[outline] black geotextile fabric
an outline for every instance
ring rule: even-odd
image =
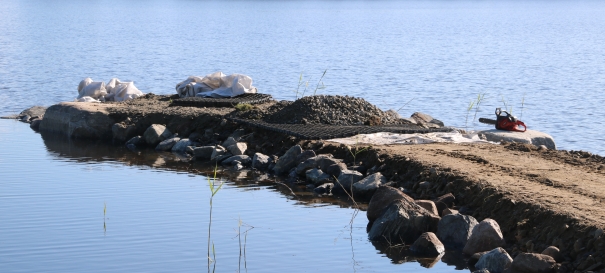
[[[255,93],[253,94],[244,94],[231,98],[220,98],[198,97],[190,97],[177,99],[173,100],[170,106],[182,106],[205,107],[232,107],[240,103],[253,104],[258,104],[266,102],[272,99],[272,95],[266,94]]]
[[[323,140],[337,138],[341,138],[353,136],[360,134],[368,134],[381,132],[385,132],[405,134],[421,133],[442,132],[451,132],[452,128],[433,128],[429,129],[420,127],[412,124],[406,125],[389,125],[379,126],[357,125],[346,126],[340,125],[308,124],[277,124],[269,123],[259,120],[253,120],[233,118],[227,118],[231,121],[280,133],[296,137],[300,139],[311,140]]]

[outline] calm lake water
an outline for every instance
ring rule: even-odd
[[[492,117],[495,107],[509,108],[531,128],[553,135],[560,149],[584,150],[605,155],[604,121],[605,109],[605,1],[135,1],[84,1],[2,0],[0,12],[0,115],[14,114],[32,105],[49,105],[76,98],[78,82],[87,76],[102,82],[114,77],[133,81],[144,93],[173,94],[175,85],[190,75],[203,75],[218,71],[251,75],[260,92],[269,93],[277,99],[294,100],[300,74],[310,84],[305,95],[312,94],[323,71],[327,69],[320,94],[360,96],[384,109],[396,109],[403,117],[422,110],[452,126],[486,130],[490,127],[474,122],[475,110],[478,117]],[[157,272],[206,270],[208,207],[209,191],[205,177],[181,168],[170,155],[136,155],[123,148],[44,139],[20,122],[0,120],[0,241],[0,272]],[[254,178],[238,179],[226,177],[227,185],[216,195],[212,239],[216,247],[217,272],[282,272],[286,271],[373,272],[424,270],[418,262],[398,264],[406,258],[391,251],[388,257],[367,241],[365,214],[359,213],[351,229],[348,225],[354,210],[333,200],[316,200],[309,197],[291,197],[285,190]],[[248,232],[245,259],[240,259],[237,231],[239,219],[255,228]],[[486,98],[479,108],[467,112],[468,104],[481,93]],[[431,271],[451,272],[457,267],[440,262]],[[450,255],[443,260],[457,260]]]

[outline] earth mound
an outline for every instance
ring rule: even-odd
[[[407,122],[391,114],[384,112],[372,104],[361,98],[346,96],[319,95],[315,96],[307,96],[290,103],[277,103],[268,110],[269,114],[265,116],[264,120],[269,123],[294,124],[317,124],[340,125],[383,125],[406,124]]]

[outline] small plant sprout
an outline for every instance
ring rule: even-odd
[[[296,90],[295,89],[296,99],[298,99],[299,91],[301,86],[304,85],[305,85],[305,92],[308,85],[308,81],[306,82],[303,81],[303,72],[301,72],[299,76],[299,79]],[[304,97],[304,92],[303,90],[301,98],[303,95]]]
[[[314,91],[314,95],[316,95],[317,90],[320,89],[325,89],[325,85],[323,84],[322,80],[324,77],[327,71],[327,68],[323,73],[318,82],[316,87]],[[321,87],[320,85],[321,83]]]
[[[465,128],[469,129],[468,128],[468,117],[471,110],[473,109],[475,102],[476,101],[472,100],[469,103],[468,107],[467,105],[467,110],[465,122]]]
[[[347,146],[347,148],[352,156],[353,158],[353,164],[356,165],[356,157],[361,153],[371,148],[371,146],[367,146],[362,148],[359,148],[359,137],[357,137],[356,142],[353,148]]]
[[[512,105],[509,107],[506,100],[505,99],[503,95],[501,96],[501,100],[504,105],[505,110],[510,114],[512,115],[513,113],[513,109]]]
[[[479,93],[477,99],[475,103],[475,112],[473,120],[473,123],[476,120],[477,114],[479,110],[480,105],[484,100],[485,94],[487,93]]]
[[[214,245],[213,241],[211,244],[211,232],[212,218],[213,198],[216,194],[221,189],[225,182],[221,181],[217,188],[215,184],[217,173],[218,166],[215,166],[214,173],[212,178],[208,177],[207,179],[209,187],[211,192],[209,213],[208,236],[208,251],[207,255],[208,259],[208,270],[210,270],[210,263],[216,264],[216,254]],[[212,259],[210,255],[210,249],[212,245],[212,251],[213,257],[212,255]]]
[[[521,109],[520,118],[522,118],[524,107],[524,102],[526,94],[527,93],[523,93],[523,95],[521,103]]]

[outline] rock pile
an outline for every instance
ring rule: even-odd
[[[364,99],[346,96],[338,96],[319,95],[315,96],[307,96],[299,99],[291,103],[279,103],[267,111],[274,112],[265,117],[265,121],[272,123],[303,124],[353,125],[376,125],[403,124],[410,123],[405,120],[401,119],[393,112],[384,112]]]

